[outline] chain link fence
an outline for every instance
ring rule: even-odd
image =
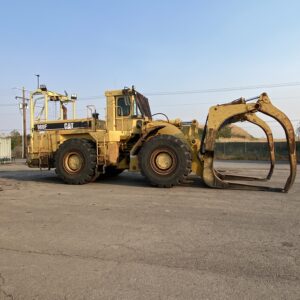
[[[228,160],[232,159],[241,160],[269,160],[269,151],[268,144],[263,142],[216,142],[215,153],[217,159],[223,159]],[[281,161],[288,160],[288,151],[286,142],[275,142],[275,155],[277,161]],[[298,164],[300,161],[300,142],[296,142],[297,156]]]

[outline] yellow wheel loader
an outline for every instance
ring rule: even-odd
[[[105,93],[107,103],[105,120],[99,119],[99,115],[92,106],[88,106],[86,118],[76,118],[75,109],[77,99],[76,95],[69,96],[47,90],[45,85],[30,94],[31,140],[28,150],[28,167],[55,169],[57,174],[67,184],[83,184],[108,177],[116,176],[125,170],[136,172],[140,171],[152,185],[160,187],[171,187],[185,182],[191,172],[201,177],[207,186],[215,188],[224,188],[287,192],[293,184],[296,174],[296,151],[295,134],[291,123],[287,116],[273,105],[266,93],[254,98],[246,100],[241,98],[225,104],[212,106],[209,110],[202,137],[197,120],[183,123],[180,119],[170,120],[163,114],[163,120],[154,120],[147,98],[135,90],[134,87],[111,91]],[[266,135],[270,154],[270,169],[267,177],[253,177],[228,174],[214,168],[214,150],[218,131],[224,126],[240,121],[248,121],[262,128]],[[275,118],[282,126],[285,131],[289,153],[290,173],[285,184],[282,188],[275,188],[267,186],[243,184],[235,181],[266,181],[270,179],[273,172],[275,160],[273,136],[269,126],[256,115],[257,111]],[[68,116],[68,109],[71,105],[72,117]]]

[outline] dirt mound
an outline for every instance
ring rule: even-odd
[[[232,137],[248,139],[251,140],[255,138],[247,132],[247,131],[238,126],[232,124],[230,125],[229,125],[231,129],[231,135]]]
[[[230,135],[232,136],[227,138],[221,137],[221,139],[225,139],[227,140],[231,139],[242,140],[244,141],[245,139],[248,140],[254,140],[256,139],[245,130],[238,126],[233,124],[229,125],[231,131]],[[199,123],[199,128],[203,129],[204,127],[204,125],[200,124]]]

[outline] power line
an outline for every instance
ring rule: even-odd
[[[182,95],[208,93],[228,92],[235,91],[250,90],[255,89],[266,88],[270,88],[291,87],[300,86],[300,82],[287,82],[287,83],[265,84],[258,85],[240,86],[238,87],[220,88],[203,89],[199,90],[193,90],[171,91],[164,91],[148,92],[144,92],[145,95],[150,96],[157,96],[178,95]],[[78,99],[79,101],[94,100],[100,99],[104,99],[106,98],[102,95],[96,95],[92,96],[85,96],[81,97]]]
[[[227,88],[218,88],[198,90],[172,91],[174,92],[149,92],[144,94],[146,95],[157,96],[178,95],[196,94],[205,93],[227,92],[232,91],[237,91],[254,89],[263,88],[272,88],[287,87],[291,87],[300,86],[300,82],[288,82],[286,83],[268,84],[244,86]],[[215,104],[211,102],[194,102],[192,103],[169,104],[157,105],[154,104],[151,106],[156,107],[182,106],[197,105],[205,105],[209,104],[214,106]],[[105,99],[105,96],[91,96],[87,97],[83,97],[78,99],[80,101],[94,100],[101,99]],[[300,97],[278,97],[277,100],[282,99],[282,100],[291,99],[300,99]],[[5,103],[0,105],[0,107],[12,107],[16,106],[15,104]],[[271,98],[274,100],[277,98]]]
[[[228,92],[235,91],[250,90],[255,89],[270,88],[291,87],[300,86],[300,82],[285,82],[287,83],[265,84],[258,85],[240,86],[239,87],[219,88],[204,89],[196,90],[192,90],[170,91],[165,91],[147,92],[142,93],[148,96],[157,96],[178,95],[194,94],[209,93]],[[84,100],[103,99],[106,97],[100,96],[85,96],[80,98],[80,100]]]
[[[221,88],[204,89],[200,90],[187,90],[183,91],[165,92],[154,92],[144,93],[147,95],[151,95],[160,96],[167,95],[188,94],[211,93],[222,92],[238,91],[265,88],[272,88],[287,87],[291,87],[300,86],[300,82],[286,82],[288,83],[267,84],[256,85],[242,86],[237,87]]]
[[[168,107],[181,106],[198,105],[204,105],[208,104],[212,105],[216,105],[218,103],[213,103],[214,100],[209,101],[211,102],[194,102],[174,104],[175,103],[169,104],[151,104],[152,107]],[[299,99],[300,101],[300,96],[296,97],[295,96],[291,97],[272,97],[271,100],[279,101],[288,100],[295,100]],[[84,101],[92,99],[91,98],[87,99],[87,97]],[[80,101],[83,99],[81,98],[78,100]]]
[[[212,103],[213,99],[211,102],[193,102],[187,103],[169,104],[161,104],[155,105],[157,104],[152,104],[151,107],[167,107],[182,106],[199,105],[206,105],[208,104],[213,106],[218,104],[216,103]],[[277,101],[280,100],[284,100],[291,99],[289,100],[295,99],[293,100],[299,99],[300,101],[300,96],[298,97],[289,97],[281,98],[283,97],[276,98],[278,97],[272,97],[271,99],[273,103],[273,100]],[[223,104],[225,103],[220,103]]]
[[[186,106],[199,105],[197,106],[204,105],[209,105],[213,106],[218,104],[217,103],[207,102],[194,102],[192,103],[188,103],[170,104],[164,104],[160,105],[152,104],[151,107],[171,107]],[[9,104],[5,105],[0,105],[0,107],[16,107],[19,105],[15,104]],[[1,113],[0,111],[0,115],[15,115],[15,113],[9,113],[5,112]],[[78,109],[77,112],[86,112],[86,109],[84,108],[80,109]],[[278,101],[279,99],[272,98],[272,100]],[[296,98],[295,96],[295,99],[300,99],[300,97]],[[285,100],[287,99],[289,98],[285,98]],[[102,109],[106,109],[104,108],[106,107],[102,108]],[[282,100],[284,100],[283,98]],[[99,109],[101,110],[101,108]]]
[[[154,96],[170,95],[185,94],[191,94],[208,93],[227,92],[234,91],[247,90],[265,88],[270,88],[291,87],[300,86],[300,82],[286,82],[286,83],[264,84],[260,84],[244,86],[231,87],[227,88],[228,87],[216,88],[205,89],[195,90],[190,90],[168,91],[162,91],[148,92],[144,92],[145,95]],[[103,95],[96,95],[92,96],[84,96],[79,99],[81,100],[106,99]],[[26,92],[31,92],[30,90],[26,90]],[[18,88],[11,88],[14,89],[20,89]]]

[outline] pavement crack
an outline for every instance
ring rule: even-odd
[[[5,280],[4,275],[3,277],[2,273],[0,273],[0,293],[2,293],[5,297],[5,298],[9,299],[14,300],[14,299],[13,295],[5,291],[3,287],[4,286],[6,281]]]
[[[75,254],[69,254],[62,252],[57,253],[40,251],[32,250],[23,250],[8,248],[1,247],[0,250],[7,251],[25,254],[23,253],[32,254],[40,255],[57,256],[73,258],[76,258],[89,259],[97,259],[105,261],[102,259],[96,256],[87,256]]]

